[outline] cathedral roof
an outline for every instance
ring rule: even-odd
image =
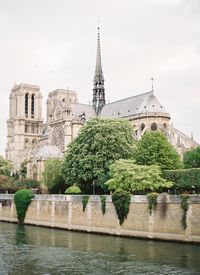
[[[80,117],[84,116],[85,120],[89,120],[88,119],[96,117],[96,113],[93,105],[81,104],[71,104],[71,110],[73,117]]]
[[[153,113],[155,116],[155,113],[159,113],[164,116],[170,117],[170,116],[165,109],[160,103],[152,91],[145,93],[141,94],[131,97],[127,98],[107,104],[102,108],[100,115],[102,117],[112,118],[121,117],[128,117],[140,115],[150,113],[148,114]]]

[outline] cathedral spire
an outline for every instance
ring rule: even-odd
[[[105,105],[105,97],[104,80],[102,68],[101,59],[100,37],[100,28],[98,27],[97,46],[96,64],[95,73],[93,81],[93,104],[95,108],[97,114],[99,114],[99,113],[104,105]]]

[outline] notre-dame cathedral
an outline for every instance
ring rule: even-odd
[[[40,179],[44,170],[44,163],[46,159],[53,157],[62,158],[68,145],[77,135],[79,130],[86,121],[94,117],[107,118],[115,118],[128,119],[133,126],[135,132],[135,136],[138,140],[146,130],[154,131],[159,130],[165,133],[169,141],[177,150],[181,154],[186,150],[194,147],[198,145],[193,139],[188,137],[173,126],[170,122],[170,115],[156,97],[152,88],[152,91],[137,95],[107,104],[105,98],[104,79],[101,62],[100,39],[100,34],[98,29],[96,68],[93,83],[93,100],[91,105],[83,104],[78,102],[77,92],[63,89],[58,89],[49,93],[47,101],[47,115],[45,124],[42,117],[42,97],[39,86],[24,84],[15,85],[12,89],[10,95],[10,109],[9,118],[7,124],[8,131],[7,136],[6,158],[12,161],[15,172],[19,171],[21,163],[27,161],[27,177],[31,178]]]

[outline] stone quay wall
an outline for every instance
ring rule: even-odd
[[[26,215],[25,224],[71,230],[109,234],[120,236],[138,237],[142,238],[189,242],[195,242],[200,243],[200,195],[193,195],[188,199],[189,206],[186,219],[187,227],[185,230],[182,228],[181,221],[183,213],[180,202],[180,196],[164,195],[160,195],[158,198],[157,210],[150,215],[148,211],[148,204],[146,196],[131,196],[131,200],[128,217],[121,226],[120,225],[111,196],[106,196],[106,212],[103,216],[102,212],[100,196],[95,195],[91,195],[84,213],[82,203],[82,195],[36,195],[29,206]],[[12,195],[8,194],[0,194],[0,221],[17,222],[16,210]]]

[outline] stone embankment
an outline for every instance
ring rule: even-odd
[[[148,204],[146,196],[132,196],[130,206],[129,213],[127,218],[121,226],[118,219],[112,200],[111,196],[106,196],[106,211],[103,216],[100,196],[93,195],[89,197],[89,201],[83,213],[82,199],[82,195],[36,195],[29,207],[26,215],[25,224],[65,229],[116,235],[121,236],[138,237],[150,239],[156,239],[189,242],[195,242],[200,243],[200,195],[191,195],[188,201],[189,205],[186,218],[187,228],[183,229],[181,222],[183,211],[181,207],[179,196],[165,196],[159,195],[158,200],[157,209],[150,215],[148,211]],[[13,195],[7,194],[0,194],[0,221],[17,222],[15,206],[13,199]]]

